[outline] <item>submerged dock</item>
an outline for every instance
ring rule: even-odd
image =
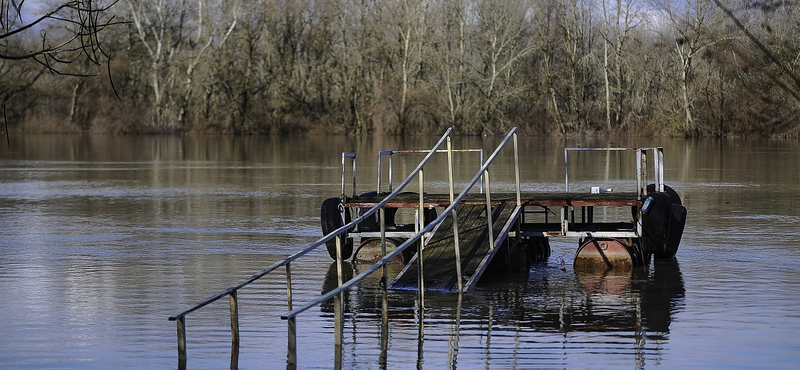
[[[276,271],[285,271],[287,290],[287,313],[281,316],[288,323],[287,368],[293,368],[297,363],[296,319],[300,314],[324,302],[334,300],[334,339],[337,346],[342,344],[342,294],[367,277],[381,270],[383,294],[383,328],[388,327],[388,289],[415,290],[418,294],[418,308],[424,309],[424,291],[471,292],[484,274],[526,270],[531,264],[546,261],[550,253],[549,238],[570,237],[578,239],[574,268],[623,268],[647,265],[651,258],[673,259],[677,250],[687,214],[677,193],[664,184],[663,148],[565,148],[565,188],[563,192],[522,192],[516,130],[511,130],[488,158],[484,159],[482,149],[452,149],[450,128],[430,150],[394,150],[378,152],[376,190],[357,194],[356,153],[343,153],[341,194],[321,202],[320,219],[324,236],[307,247],[255,274],[245,281],[229,288],[168,319],[177,322],[179,368],[187,367],[185,316],[227,296],[230,303],[232,368],[239,351],[239,290]],[[629,190],[615,191],[598,187],[584,192],[570,190],[569,154],[600,151],[632,152],[636,159],[636,179]],[[337,287],[295,308],[291,265],[324,245],[336,265]],[[434,156],[444,154],[448,157],[448,194],[435,194],[426,192],[424,168]],[[514,189],[495,189],[491,181],[490,168],[501,150],[513,149]],[[462,189],[456,192],[453,171],[453,155],[459,152],[480,152],[480,167]],[[423,158],[398,186],[393,186],[393,154],[425,154]],[[345,280],[342,265],[345,260],[358,258],[360,254],[378,255],[358,276]],[[399,259],[406,265],[396,277],[388,276],[387,264]],[[382,164],[388,156],[388,182],[383,179]],[[419,183],[415,193],[404,189],[415,179]],[[413,221],[402,220],[398,213],[411,211]],[[653,163],[652,184],[648,179],[648,163]],[[604,213],[617,214],[618,218],[609,220]],[[347,177],[348,161],[352,164],[351,177]],[[610,209],[615,212],[597,212]]]

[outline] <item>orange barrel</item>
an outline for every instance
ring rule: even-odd
[[[627,268],[632,267],[636,264],[633,251],[633,247],[629,246],[620,239],[612,238],[587,238],[582,243],[577,251],[573,266],[576,268]]]

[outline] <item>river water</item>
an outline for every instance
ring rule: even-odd
[[[358,151],[359,192],[375,188],[377,150],[430,148],[437,138],[249,137],[143,137],[30,135],[11,137],[11,144],[0,149],[0,369],[166,369],[178,366],[176,325],[167,318],[238,282],[311,243],[320,237],[319,204],[341,192],[341,151]],[[664,146],[666,162],[665,181],[680,193],[689,216],[676,263],[655,263],[645,270],[590,273],[572,271],[571,263],[577,246],[576,240],[552,240],[552,257],[525,273],[486,279],[470,294],[427,294],[421,329],[415,293],[391,292],[387,346],[382,346],[379,279],[370,277],[346,295],[342,351],[336,351],[330,302],[298,316],[298,368],[393,369],[562,368],[795,369],[800,362],[800,144],[797,140],[560,139],[520,137],[523,190],[562,190],[564,181],[564,146]],[[186,316],[189,369],[253,369],[286,367],[287,323],[279,317],[287,311],[285,274],[276,273],[240,291],[241,350],[231,358],[228,304],[224,299]],[[315,298],[331,287],[331,262],[323,248],[292,265],[295,306]],[[576,184],[626,185],[615,178],[632,178],[627,157],[612,157],[608,166],[592,159],[570,159],[570,176]],[[479,165],[476,158],[464,153],[456,158],[456,177],[463,183]],[[499,138],[455,137],[454,147],[493,149]],[[492,175],[493,191],[510,190],[514,174],[502,163]],[[425,172],[433,192],[447,190],[442,163]],[[421,156],[397,158],[397,175],[411,171]],[[356,274],[367,266],[346,264]]]

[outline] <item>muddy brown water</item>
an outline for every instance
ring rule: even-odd
[[[341,151],[358,151],[359,192],[375,188],[377,150],[429,148],[437,138],[247,137],[137,137],[29,135],[11,137],[11,146],[0,150],[0,368],[73,369],[165,369],[177,367],[176,327],[166,318],[245,278],[316,240],[320,235],[319,204],[341,190]],[[797,140],[560,139],[520,137],[523,190],[562,191],[564,184],[564,146],[665,146],[666,182],[678,191],[690,213],[676,263],[657,263],[644,270],[581,273],[571,268],[577,240],[552,240],[552,256],[526,273],[484,279],[475,292],[462,296],[430,293],[426,297],[423,329],[418,328],[419,312],[415,293],[391,292],[387,347],[381,347],[380,290],[377,277],[368,279],[346,295],[343,343],[339,358],[334,347],[332,310],[329,302],[298,316],[298,367],[328,369],[549,368],[792,369],[800,363],[800,148]],[[240,291],[241,348],[237,361],[241,370],[286,367],[287,323],[279,318],[286,311],[284,274],[277,274]],[[188,365],[191,370],[231,367],[228,308],[225,299],[187,316]],[[571,160],[570,176],[576,187],[603,186],[620,189],[630,184],[632,160],[615,157]],[[330,258],[321,250],[293,265],[295,305],[313,299],[332,286]],[[425,172],[432,191],[447,191],[442,160]],[[455,147],[493,149],[499,138],[455,137]],[[479,162],[466,153],[456,157],[456,177],[466,182]],[[508,189],[514,181],[510,165],[500,164],[492,175],[493,187]],[[398,173],[408,173],[421,157],[398,158]],[[355,274],[367,267],[362,264],[345,264]]]

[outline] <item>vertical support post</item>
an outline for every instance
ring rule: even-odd
[[[229,294],[230,317],[231,323],[231,368],[234,369],[238,368],[238,362],[240,343],[238,309],[238,290],[232,290]]]
[[[640,163],[639,167],[641,172],[641,189],[643,196],[647,196],[647,153],[645,149],[642,149],[639,151],[640,155]]]
[[[357,196],[356,195],[356,164],[357,162],[356,153],[349,153],[343,152],[342,157],[341,170],[342,174],[341,197],[343,200],[346,199],[346,192],[345,194],[346,188],[345,186],[346,182],[346,158],[353,158],[353,171],[352,169],[353,175],[352,181],[353,191],[353,197]]]
[[[296,329],[296,316],[292,316],[287,319],[288,329],[287,359],[287,368],[295,368],[297,364]]]
[[[381,305],[382,305],[380,346],[381,350],[379,360],[379,367],[385,370],[388,359],[388,283],[388,268],[386,264],[383,264],[382,269],[382,294]],[[385,257],[387,253],[386,247],[385,210],[384,208],[379,208],[379,216],[382,251],[382,256]]]
[[[286,270],[287,292],[287,299],[288,311],[292,311],[293,309],[292,283],[291,274],[291,262],[286,263]]]
[[[181,316],[176,319],[177,327],[178,349],[178,369],[183,370],[187,369],[187,358],[186,341],[185,320],[185,316]]]
[[[388,180],[389,185],[387,190],[391,193],[393,190],[393,155],[390,151],[389,157],[389,161]]]
[[[341,189],[341,198],[344,200],[346,197],[345,191],[346,165],[346,160],[347,153],[342,152],[341,169],[342,178]]]
[[[493,221],[491,205],[490,177],[489,173],[488,168],[484,171],[484,179],[486,191],[485,194],[486,203],[487,219],[489,246],[490,250],[494,250],[494,238]]]
[[[385,262],[382,266],[382,287],[382,322],[384,330],[388,324],[388,268]],[[385,208],[379,208],[379,216],[381,240],[381,244],[382,258],[387,255],[386,241],[385,216]]]
[[[569,171],[568,154],[568,150],[566,147],[564,151],[565,169],[565,190],[568,194],[569,192]]]
[[[379,152],[378,156],[377,171],[377,184],[376,193],[380,193],[381,189],[382,169],[382,164],[383,152]]]
[[[664,192],[665,181],[664,176],[664,156],[663,147],[658,147],[656,155],[658,165],[656,171],[657,171],[658,181],[660,190],[658,191]]]
[[[342,302],[341,298],[342,294],[340,293],[334,297],[334,324],[335,346],[339,349],[342,343],[343,315],[342,308]],[[338,234],[336,240],[336,257],[337,279],[337,287],[340,287],[343,283],[343,277],[342,256],[341,249],[344,242],[344,234]]]
[[[460,251],[460,246],[457,213],[454,207],[451,214],[453,221],[454,249],[455,262],[457,281],[457,285],[459,294],[463,292],[462,271]],[[449,188],[450,203],[454,202],[454,183],[452,149],[451,139],[448,135],[447,142],[448,164]]]
[[[417,262],[418,260],[418,292],[421,306],[424,305],[424,266],[423,262],[424,236],[420,236],[419,240]],[[418,174],[419,188],[419,206],[417,214],[418,224],[417,222],[418,227],[417,232],[423,229],[425,225],[424,212],[424,170],[421,168]]]
[[[231,331],[231,339],[233,344],[238,348],[239,342],[239,331],[238,308],[238,295],[237,290],[233,290],[228,294],[229,298],[230,319]]]
[[[642,163],[643,163],[642,154],[642,150],[637,150],[637,194],[639,199],[642,201],[646,192],[643,186]]]
[[[483,166],[485,158],[483,149],[480,149],[480,163],[479,168]],[[484,193],[484,189],[483,176],[479,182],[479,185],[480,193]]]
[[[357,185],[357,159],[354,152],[353,154],[352,159],[353,157],[352,166],[352,172],[353,176],[352,180],[353,194],[354,198],[357,194],[356,183]]]
[[[520,174],[519,159],[518,142],[518,138],[516,132],[513,134],[514,152],[515,170],[516,192],[517,202],[517,206],[521,206],[521,185]]]

